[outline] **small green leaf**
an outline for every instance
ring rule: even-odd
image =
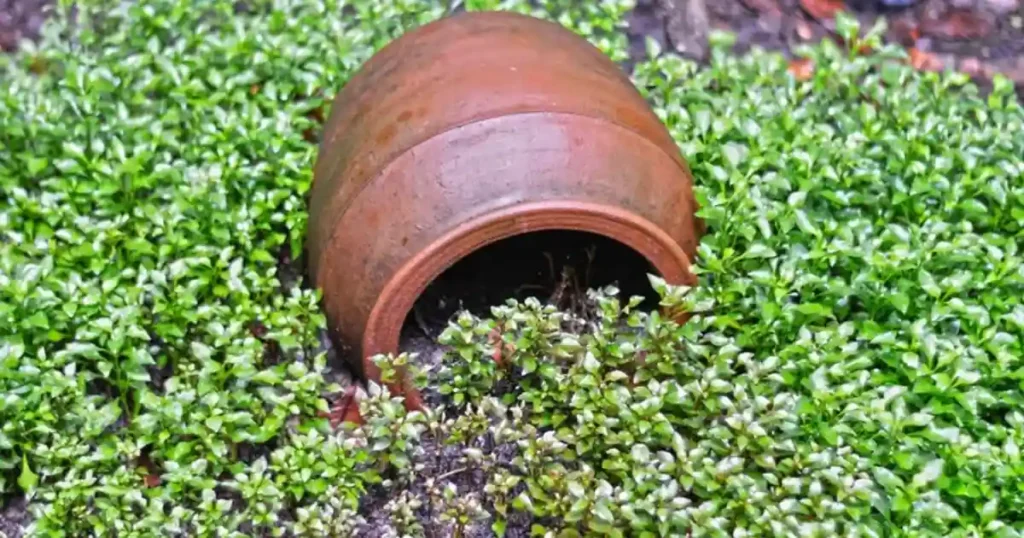
[[[503,538],[506,532],[507,525],[507,521],[503,518],[496,518],[491,527],[492,531],[497,538]]]
[[[930,484],[939,478],[942,474],[942,469],[944,465],[944,461],[941,459],[934,459],[924,466],[919,473],[914,476],[912,483],[915,488],[920,488]]]
[[[851,43],[859,36],[860,26],[859,21],[850,13],[845,10],[841,10],[835,14],[835,21],[836,31],[846,42]]]
[[[39,479],[37,474],[33,472],[28,463],[27,455],[23,453],[22,458],[22,467],[17,482],[22,491],[29,493],[33,491],[38,483]]]
[[[941,294],[941,290],[938,286],[933,276],[927,271],[922,269],[918,275],[920,284],[927,294],[933,297],[939,297]]]
[[[889,298],[894,307],[902,314],[906,314],[908,310],[910,303],[910,298],[906,293],[900,292],[893,295]]]
[[[46,168],[49,164],[49,160],[44,157],[32,157],[27,161],[28,174],[31,176],[36,176]]]

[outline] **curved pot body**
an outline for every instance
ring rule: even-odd
[[[694,283],[689,261],[695,255],[701,225],[696,217],[691,175],[672,138],[625,75],[612,61],[582,38],[556,24],[509,12],[463,13],[417,28],[384,47],[351,79],[335,99],[321,143],[312,186],[308,246],[312,280],[323,292],[327,317],[334,336],[355,346],[365,377],[379,379],[379,370],[366,359],[375,353],[396,351],[403,320],[427,285],[455,262],[482,246],[518,234],[550,229],[581,230],[611,237],[639,252],[671,283]],[[416,391],[405,391],[410,407],[421,405]]]

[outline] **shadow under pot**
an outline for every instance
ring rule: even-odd
[[[320,146],[312,185],[308,242],[312,283],[322,290],[331,337],[349,346],[362,376],[379,382],[380,371],[369,358],[378,353],[397,352],[401,330],[418,297],[448,268],[484,248],[516,237],[522,249],[524,236],[549,232],[583,233],[613,241],[648,262],[653,271],[672,284],[696,284],[690,268],[703,227],[697,216],[691,174],[673,139],[622,70],[586,40],[555,23],[513,13],[477,12],[453,15],[412,30],[381,49],[354,75],[334,100]],[[406,382],[389,388],[405,397],[409,409],[422,408],[422,396]]]

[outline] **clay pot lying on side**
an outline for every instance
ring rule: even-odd
[[[364,377],[379,381],[379,369],[367,359],[375,353],[397,351],[402,323],[424,289],[448,267],[479,248],[511,236],[544,230],[577,230],[610,237],[640,253],[669,283],[695,283],[690,268],[701,230],[689,170],[672,138],[625,75],[612,61],[584,39],[554,23],[512,13],[478,12],[460,14],[419,27],[382,48],[347,84],[334,101],[319,150],[312,187],[308,244],[312,280],[323,292],[327,317],[333,336],[356,347]],[[421,407],[420,395],[411,387],[391,387],[404,393],[409,408]]]

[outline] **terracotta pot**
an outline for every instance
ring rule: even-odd
[[[695,283],[690,267],[701,231],[689,170],[672,138],[622,71],[589,42],[556,24],[512,13],[478,12],[460,14],[419,27],[387,45],[368,61],[335,98],[319,150],[311,196],[308,244],[312,281],[323,290],[326,313],[332,332],[362,357],[362,372],[368,379],[379,379],[379,371],[367,358],[376,353],[397,351],[402,322],[426,286],[456,261],[486,245],[514,235],[544,230],[577,230],[603,235],[625,244],[649,260],[662,277],[673,283]],[[405,392],[411,409],[422,405],[415,390],[391,387]]]

